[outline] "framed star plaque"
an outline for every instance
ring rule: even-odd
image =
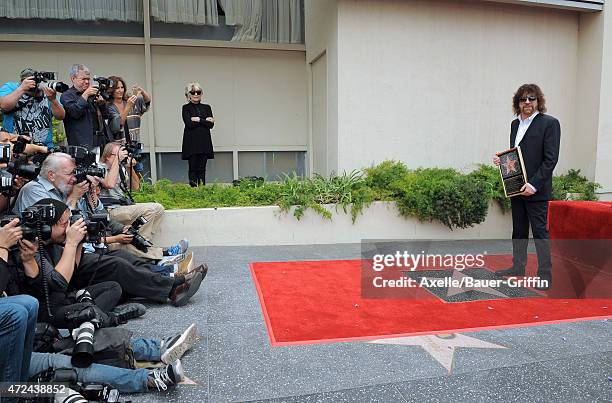
[[[519,146],[497,153],[501,163],[499,167],[506,197],[518,196],[521,192],[520,190],[524,184],[528,182],[520,146]]]

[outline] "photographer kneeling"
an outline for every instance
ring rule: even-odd
[[[160,203],[135,203],[125,195],[124,189],[137,190],[140,185],[140,177],[133,169],[133,164],[125,162],[133,159],[126,148],[118,143],[109,143],[105,147],[100,160],[107,168],[107,174],[100,182],[102,190],[100,195],[112,219],[127,226],[131,224],[141,216],[147,221],[138,229],[139,234],[147,240],[151,240],[154,234],[158,229],[165,210]],[[160,261],[164,256],[170,256],[184,254],[188,247],[188,241],[184,239],[165,251],[159,247],[148,247],[146,252],[134,246],[130,238],[126,238],[125,243],[120,244],[120,248],[124,249],[137,256]]]
[[[124,257],[86,253],[81,255],[80,261],[71,279],[71,287],[76,290],[105,281],[116,281],[127,296],[143,297],[153,301],[166,302],[168,298],[177,306],[184,305],[197,291],[203,278],[202,272],[197,270],[185,276],[165,277],[159,274],[152,273],[148,268],[136,266],[128,261],[129,256]],[[21,190],[17,198],[14,211],[19,215],[28,207],[45,198],[50,198],[64,202],[72,209],[78,208],[85,215],[89,212],[105,212],[103,205],[92,192],[89,192],[90,183],[86,181],[78,183],[75,174],[75,162],[70,155],[62,153],[53,153],[46,158],[42,165],[37,179],[26,184]],[[97,184],[97,178],[87,176],[93,187]]]

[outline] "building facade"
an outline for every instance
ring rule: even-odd
[[[13,81],[24,66],[55,71],[66,81],[69,65],[77,62],[89,65],[95,75],[122,74],[129,84],[139,83],[152,91],[154,102],[143,129],[153,179],[186,180],[186,165],[179,157],[182,124],[179,114],[186,82],[201,81],[217,122],[212,134],[217,156],[210,166],[211,179],[227,182],[238,177],[256,175],[276,179],[281,172],[330,174],[364,167],[389,159],[401,160],[411,168],[439,166],[469,170],[479,163],[488,163],[493,153],[508,147],[512,94],[523,82],[539,83],[546,96],[549,113],[559,118],[562,126],[561,154],[556,174],[575,168],[602,185],[601,199],[612,199],[612,13],[601,0],[586,1],[544,0],[284,0],[208,0],[179,2],[196,7],[190,10],[180,9],[171,0],[109,0],[97,3],[120,3],[133,12],[131,16],[73,17],[31,19],[0,9],[0,81]],[[2,0],[6,7],[20,2]]]

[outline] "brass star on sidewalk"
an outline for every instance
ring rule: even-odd
[[[504,298],[508,298],[508,296],[493,288],[489,287],[467,286],[468,285],[456,287],[452,286],[448,288],[447,292],[447,296],[450,297],[455,295],[464,293],[468,291],[475,291],[479,292],[498,296]],[[472,279],[473,283],[474,282],[480,281],[471,277],[466,275],[459,271],[454,270],[452,276],[453,285],[456,281],[456,283],[461,284],[462,280],[467,282],[467,279]]]
[[[456,348],[477,348],[500,349],[505,349],[506,347],[481,340],[461,334],[442,334],[438,335],[417,336],[381,339],[372,341],[369,343],[411,346],[420,346],[442,365],[451,373],[454,366],[454,353]]]

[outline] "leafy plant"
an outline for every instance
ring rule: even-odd
[[[281,182],[266,182],[258,178],[244,178],[234,186],[216,184],[193,188],[185,184],[174,184],[167,180],[161,180],[154,184],[142,181],[141,188],[134,196],[137,202],[159,202],[168,209],[243,206],[255,206],[278,205],[282,213],[292,212],[299,221],[309,208],[326,219],[332,220],[332,211],[323,205],[335,205],[335,210],[350,213],[353,221],[374,201],[381,200],[395,201],[401,216],[413,216],[425,221],[438,221],[451,229],[469,227],[484,221],[490,200],[494,200],[507,212],[510,208],[509,199],[505,197],[498,169],[487,165],[479,165],[477,169],[467,174],[462,174],[452,169],[433,168],[410,170],[403,163],[396,161],[385,161],[380,164],[360,171],[344,172],[340,175],[332,175],[328,178],[318,175],[307,180],[295,174],[283,174]],[[580,170],[570,170],[567,174],[553,178],[554,198],[564,200],[568,193],[580,193],[583,200],[596,200],[595,190],[600,186],[580,175]]]
[[[579,194],[578,200],[597,200],[595,192],[602,185],[590,181],[585,177],[580,174],[580,170],[576,170],[570,169],[567,174],[553,177],[553,198],[557,200],[566,200],[568,197],[568,193]]]
[[[66,135],[64,131],[62,122],[54,118],[52,120],[52,140],[54,145],[60,144],[62,142],[66,139]]]
[[[480,164],[476,170],[468,174],[471,177],[475,180],[484,182],[486,184],[488,199],[495,200],[504,212],[510,211],[511,206],[510,203],[510,199],[505,196],[503,185],[499,171],[499,168],[490,165]]]
[[[415,216],[421,220],[433,221],[437,220],[449,228],[466,228],[484,221],[488,208],[488,196],[486,184],[482,182],[461,174],[452,169],[428,168],[430,169],[421,169],[404,176],[397,184],[401,192],[397,201],[398,208],[402,216]]]

